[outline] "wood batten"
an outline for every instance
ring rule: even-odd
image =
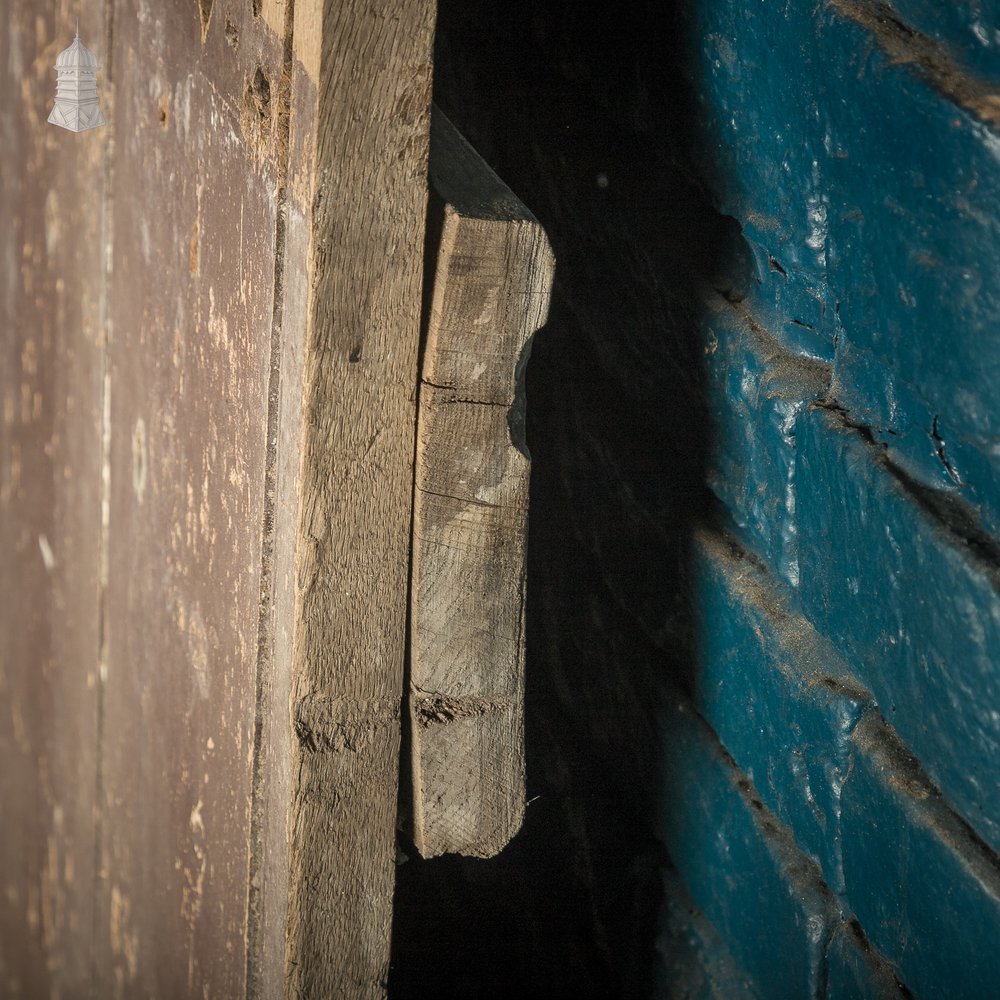
[[[410,693],[413,835],[417,849],[425,858],[450,851],[489,858],[503,848],[522,825],[525,794],[525,763],[523,731],[525,566],[530,462],[524,440],[524,371],[532,336],[546,321],[555,263],[542,226],[436,108],[432,128],[430,171],[433,192],[430,231],[440,231],[421,373],[415,471]]]
[[[300,399],[283,392],[279,443],[299,456],[297,533],[276,556],[291,574],[290,546],[294,543],[292,712],[297,738],[293,760],[287,990],[290,996],[383,996],[387,977],[396,851],[395,845],[417,369],[426,202],[432,42],[436,5],[430,0],[384,0],[378,3],[296,0],[283,350],[290,387],[301,378]]]

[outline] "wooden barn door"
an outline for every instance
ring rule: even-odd
[[[15,997],[375,996],[384,992],[391,921],[429,121],[434,0],[167,0],[94,0],[80,9],[80,36],[100,57],[99,89],[108,127],[76,135],[45,123],[54,93],[56,55],[72,41],[78,4],[11,0],[0,23],[0,548],[0,995]]]

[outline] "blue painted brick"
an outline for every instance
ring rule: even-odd
[[[796,484],[800,538],[800,607],[817,628],[834,641],[905,741],[920,758],[943,793],[994,848],[1000,847],[1000,608],[997,574],[969,546],[914,502],[913,495],[879,461],[878,451],[826,409],[803,412],[797,430],[799,457]]]
[[[852,923],[844,922],[835,930],[827,952],[827,985],[826,1000],[906,1000],[907,995],[901,986],[891,965],[875,951],[861,933]]]
[[[746,975],[735,963],[725,943],[694,901],[673,869],[663,872],[664,904],[656,943],[657,961],[653,996],[665,1000],[758,1000]]]
[[[862,27],[829,13],[821,18],[823,47],[831,56],[828,91],[822,101],[828,154],[823,167],[824,196],[829,204],[828,277],[842,327],[836,360],[835,394],[856,420],[884,436],[915,474],[931,484],[962,485],[970,502],[981,505],[991,525],[999,525],[995,471],[979,482],[984,470],[967,466],[966,452],[977,452],[990,470],[997,464],[995,402],[1000,390],[1000,352],[993,336],[1000,303],[1000,136],[946,98],[906,66],[893,65]],[[941,438],[952,453],[941,461]]]
[[[827,288],[824,229],[826,211],[818,168],[823,156],[819,98],[821,67],[812,8],[799,3],[750,4],[732,1],[684,5],[692,62],[687,68],[698,104],[696,116],[701,152],[696,168],[715,197],[719,210],[738,219],[756,259],[756,286],[748,301],[772,331],[796,351],[831,358],[835,334],[835,315]]]
[[[983,530],[998,534],[1000,527],[1000,456],[990,436],[961,437],[948,413],[935,413],[911,386],[899,379],[868,351],[856,349],[845,337],[839,345],[836,372],[829,396],[849,412],[851,421],[866,428],[885,450],[891,461],[913,477],[933,488],[944,489],[969,508],[971,516]]]
[[[830,375],[827,365],[791,356],[761,329],[747,313],[718,297],[707,304],[703,321],[706,328],[706,395],[712,427],[712,459],[709,471],[709,485],[728,509],[736,534],[793,587],[798,581],[797,541],[794,514],[795,430],[797,413],[824,394]]]
[[[843,805],[845,875],[851,904],[869,940],[888,958],[917,998],[978,998],[996,996],[1000,979],[1000,950],[997,946],[997,929],[1000,925],[1000,876],[995,855],[985,849],[947,807],[876,712],[859,722],[853,737],[857,747],[854,770],[845,787]]]
[[[994,84],[1000,83],[1000,4],[995,0],[980,0],[957,2],[943,2],[939,0],[893,0],[893,6],[903,21],[940,44],[960,68]]]
[[[822,978],[823,949],[833,918],[832,898],[822,882],[818,867],[798,851],[789,832],[760,803],[750,784],[726,756],[711,731],[686,702],[675,697],[666,711],[664,742],[664,798],[661,827],[668,853],[694,898],[727,943],[736,962],[748,974],[761,997],[781,1000],[816,997]]]
[[[806,620],[790,611],[786,598],[767,576],[742,551],[717,534],[701,530],[694,538],[693,555],[697,578],[695,601],[699,618],[694,686],[695,705],[715,730],[727,750],[752,781],[764,802],[792,831],[800,847],[821,864],[828,884],[837,892],[844,891],[840,842],[840,794],[851,765],[851,732],[872,698],[853,678],[828,641],[820,637]]]
[[[1000,136],[940,93],[908,65],[895,65],[880,49],[869,32],[827,6],[818,9],[795,3],[753,4],[722,0],[688,6],[688,36],[697,55],[689,69],[699,106],[700,169],[721,211],[738,218],[757,265],[747,305],[769,331],[791,350],[837,360],[836,398],[894,451],[897,461],[926,483],[954,487],[979,511],[987,528],[1000,533],[1000,442],[993,415],[993,401],[1000,393],[1000,350],[990,349],[994,319],[1000,309],[1000,228],[995,207],[1000,200]]]

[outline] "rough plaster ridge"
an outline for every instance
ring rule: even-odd
[[[845,427],[857,433],[870,449],[873,465],[885,469],[906,495],[951,543],[963,548],[1000,592],[1000,543],[985,530],[974,508],[959,495],[923,484],[889,456],[886,446],[876,438],[877,429],[859,420],[837,400],[838,388],[831,365],[821,360],[793,353],[782,345],[745,303],[732,304],[712,295],[706,304],[715,312],[723,308],[738,316],[744,328],[751,336],[755,351],[770,372],[764,381],[787,392],[805,397],[811,394],[819,397],[813,405],[828,411]],[[939,459],[946,470],[950,468],[943,446],[939,450]]]
[[[704,292],[704,304],[709,316],[728,313],[735,318],[738,326],[745,330],[751,339],[756,351],[772,372],[771,379],[788,383],[788,390],[802,394],[826,392],[831,384],[833,369],[829,362],[812,356],[791,351],[768,327],[768,323],[746,299],[731,301],[712,289]]]
[[[871,451],[873,464],[886,470],[912,503],[933,522],[934,527],[952,544],[966,551],[977,567],[991,582],[1000,592],[1000,542],[984,531],[974,510],[958,495],[923,485],[888,456],[886,446],[877,441],[870,426],[855,421],[848,410],[831,398],[814,404],[830,413],[843,427],[856,433]]]
[[[951,55],[943,46],[906,23],[892,6],[879,0],[830,0],[830,6],[843,16],[869,31],[891,62],[909,66],[943,95],[981,120],[992,129],[1000,131],[1000,96],[988,84],[960,68]]]
[[[888,784],[916,807],[911,815],[914,822],[925,825],[947,849],[954,852],[970,875],[996,898],[1000,900],[1000,855],[989,846],[943,796],[925,772],[920,761],[903,743],[890,725],[878,711],[870,710],[854,730],[853,738],[858,747],[872,758]]]
[[[777,661],[775,666],[787,676],[797,675],[808,680],[810,686],[822,686],[836,695],[862,702],[871,701],[872,695],[850,672],[835,650],[813,630],[811,621],[790,606],[788,595],[781,580],[775,576],[757,554],[743,545],[727,531],[724,523],[700,528],[695,534],[698,545],[722,566],[729,567],[725,577],[733,595],[746,605],[759,611],[773,626],[773,637],[794,657],[795,671],[783,658]]]

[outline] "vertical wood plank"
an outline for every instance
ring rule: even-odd
[[[260,12],[265,24],[283,39],[283,68],[277,91],[278,207],[269,383],[260,599],[257,661],[257,714],[255,726],[248,909],[246,994],[249,1000],[284,996],[289,878],[289,810],[292,794],[293,737],[290,707],[290,687],[294,630],[294,564],[298,504],[301,413],[302,327],[297,297],[306,268],[306,252],[290,241],[287,202],[294,4],[289,0],[264,0]],[[286,313],[293,317],[286,332]]]
[[[261,600],[269,600],[263,576],[275,272],[283,157],[284,40],[245,3],[175,2],[164,4],[117,2],[115,22],[114,215],[110,361],[110,513],[107,658],[103,718],[101,996],[239,997],[246,989],[251,866]]]
[[[83,996],[90,977],[94,908],[95,810],[98,732],[97,670],[99,635],[103,346],[104,130],[76,135],[45,123],[55,92],[55,59],[74,37],[76,9],[66,1],[46,5],[10,0],[0,19],[0,233],[0,553],[0,812],[0,995],[6,997]],[[80,12],[80,35],[102,55],[105,5],[99,0]]]
[[[295,599],[295,651],[292,702],[297,741],[293,798],[288,995],[296,997],[371,997],[385,994],[391,925],[413,458],[434,0],[298,0],[296,4],[288,242],[289,260],[307,252],[309,278],[295,290],[304,342],[300,502]],[[290,288],[286,297],[286,336],[292,321]],[[289,442],[296,440],[295,425],[283,429]]]
[[[366,5],[299,0],[291,48],[291,4],[119,3],[107,18],[116,94],[104,93],[108,130],[91,133],[93,184],[81,158],[60,160],[84,229],[95,211],[94,241],[76,240],[57,281],[38,251],[53,228],[33,189],[47,179],[28,134],[49,108],[2,119],[25,170],[4,173],[4,206],[30,202],[4,243],[2,476],[3,540],[17,556],[6,576],[1,680],[10,699],[0,738],[27,767],[3,781],[31,820],[2,842],[3,857],[22,865],[4,888],[3,987],[14,995],[187,996],[281,995],[285,970],[289,883],[288,989],[298,994],[357,996],[383,992],[390,930],[423,224],[433,2]],[[20,0],[16,15],[0,31],[11,74],[19,81],[24,37],[60,49]],[[297,110],[294,191],[284,219],[289,85],[294,76]],[[75,347],[40,373],[18,337],[31,325],[45,351]],[[43,406],[50,383],[76,419],[71,427]],[[108,187],[117,210],[102,234],[106,146]],[[341,365],[350,365],[347,393],[335,396]],[[75,589],[61,594],[54,582],[63,570]],[[107,514],[101,512],[101,478],[109,485]],[[65,293],[55,320],[41,314]]]
[[[524,439],[523,369],[531,336],[546,322],[555,263],[542,227],[437,109],[432,126],[430,173],[441,234],[421,377],[415,473],[410,691],[414,844],[425,858],[451,851],[486,858],[499,852],[520,828],[524,810],[524,614],[529,465]]]

